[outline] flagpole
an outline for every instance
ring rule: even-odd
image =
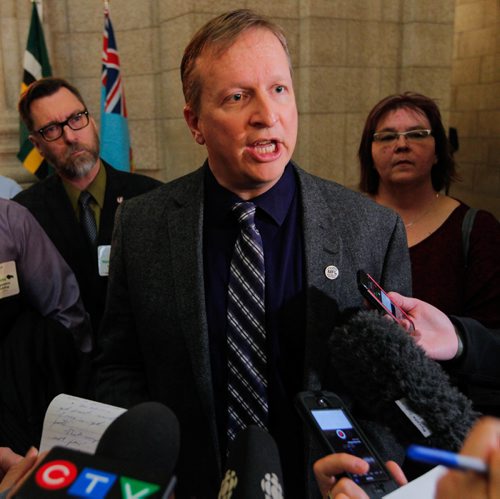
[[[31,0],[31,2],[35,4],[37,9],[38,14],[40,21],[40,23],[43,23],[43,4],[42,0]]]
[[[130,146],[130,142],[125,95],[116,41],[109,11],[109,0],[104,0],[104,24],[101,83],[101,121],[100,125],[101,155],[102,159],[117,169],[125,171],[133,171],[132,150]]]
[[[50,76],[52,73],[41,21],[40,9],[42,5],[41,0],[32,0],[31,17],[26,46],[23,58],[23,73],[20,92],[23,93],[28,87],[32,83],[40,78]],[[21,120],[20,127],[20,147],[17,156],[27,170],[40,178],[44,178],[50,173],[51,168],[47,162],[33,145],[29,139],[29,131]]]

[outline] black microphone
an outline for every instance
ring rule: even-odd
[[[102,497],[108,499],[114,499],[126,497],[147,497],[153,499],[170,499],[177,480],[173,474],[179,451],[179,425],[177,419],[170,409],[157,402],[147,402],[133,407],[122,414],[111,423],[102,435],[94,455],[67,448],[53,447],[14,497],[21,499],[40,499],[46,497]]]
[[[257,426],[251,425],[239,433],[230,447],[226,467],[226,472],[221,484],[218,499],[280,499],[284,498],[281,464],[276,443],[270,434]]]
[[[131,408],[115,419],[103,433],[96,448],[95,455],[111,459],[116,462],[133,463],[134,467],[153,480],[171,478],[176,465],[180,446],[180,433],[178,420],[172,411],[163,404],[156,402],[144,402]]]
[[[438,363],[427,357],[423,349],[417,346],[409,334],[396,323],[388,320],[375,311],[360,311],[349,319],[345,324],[334,329],[329,341],[331,364],[355,401],[366,415],[388,426],[403,445],[418,443],[455,451],[459,450],[466,435],[479,414],[472,410],[472,402],[450,383],[449,377]]]

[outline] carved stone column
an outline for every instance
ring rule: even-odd
[[[20,83],[22,76],[22,60],[30,21],[31,5],[31,0],[1,0],[0,5],[0,174],[12,178],[18,182],[24,184],[34,181],[35,177],[25,170],[16,156],[19,148],[19,119],[16,107],[19,95]]]

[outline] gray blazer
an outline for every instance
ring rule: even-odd
[[[153,191],[123,203],[118,212],[113,238],[107,307],[99,340],[97,398],[102,401],[121,406],[128,406],[147,400],[156,400],[166,404],[177,414],[181,429],[181,450],[178,465],[179,484],[190,488],[190,494],[209,498],[220,482],[220,452],[217,436],[205,304],[203,257],[203,167],[193,173],[164,185]],[[298,177],[303,233],[306,276],[307,322],[303,389],[319,389],[322,385],[323,372],[326,361],[325,337],[339,321],[339,312],[350,307],[360,307],[364,303],[356,285],[356,271],[362,268],[374,276],[384,288],[407,294],[411,292],[410,267],[404,227],[396,214],[337,184],[311,175],[294,165]],[[327,279],[324,269],[332,264],[340,271],[337,279]]]

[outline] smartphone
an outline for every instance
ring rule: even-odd
[[[327,454],[344,452],[361,458],[369,464],[370,468],[367,474],[361,475],[344,473],[367,493],[370,498],[379,498],[398,488],[382,461],[350,414],[340,398],[332,392],[323,391],[319,392],[299,392],[295,399],[295,405],[306,426],[313,432]]]
[[[367,300],[371,306],[383,313],[387,314],[395,321],[399,323],[403,320],[408,321],[410,330],[414,330],[414,325],[410,317],[398,306],[394,303],[378,283],[367,273],[362,270],[358,270],[357,275],[358,288],[361,293]]]

